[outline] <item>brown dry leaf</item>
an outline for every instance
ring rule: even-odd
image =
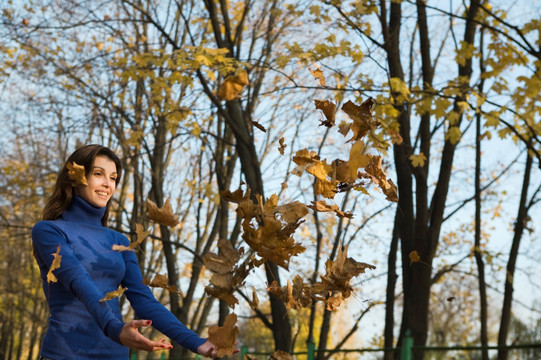
[[[251,122],[252,126],[256,127],[257,128],[261,131],[265,133],[267,132],[267,131],[264,126],[259,123],[260,122],[254,121],[252,120]]]
[[[270,355],[269,360],[293,360],[293,356],[286,352],[281,350],[277,350],[272,354]]]
[[[149,235],[151,231],[145,231],[143,225],[138,223],[136,225],[136,240],[131,242],[130,245],[131,248],[135,248],[137,246]]]
[[[119,288],[116,290],[106,293],[105,297],[99,300],[99,302],[103,302],[114,299],[122,295],[127,289],[127,286],[126,288],[122,288],[120,285]]]
[[[375,102],[372,98],[368,98],[359,106],[350,101],[346,102],[342,107],[342,109],[353,121],[350,128],[353,133],[353,137],[349,141],[355,141],[359,140],[367,134],[371,130],[379,126],[379,122],[372,117],[371,109]]]
[[[168,198],[164,205],[159,209],[154,202],[149,199],[148,198],[146,202],[147,206],[147,211],[146,215],[148,219],[162,225],[173,227],[176,226],[179,222],[178,216],[174,215]]]
[[[309,68],[310,69],[308,69],[315,79],[318,80],[320,85],[326,87],[325,77],[324,76],[322,71],[318,68],[317,68],[313,70]]]
[[[220,87],[217,93],[218,99],[223,100],[230,101],[236,99],[241,93],[245,86],[249,84],[248,76],[246,71],[242,71],[236,75],[228,76],[224,81]]]
[[[310,284],[305,284],[300,276],[296,275],[292,282],[288,280],[287,286],[283,287],[278,286],[278,282],[273,281],[271,285],[267,287],[267,291],[272,294],[283,300],[286,305],[286,309],[288,310],[292,308],[298,310],[302,308],[310,306],[312,302],[312,299],[316,299],[315,295]]]
[[[415,250],[414,250],[409,253],[410,265],[412,265],[414,263],[420,262],[420,257],[417,251]]]
[[[157,287],[162,288],[175,293],[181,294],[181,293],[175,286],[169,285],[169,281],[168,278],[164,272],[163,276],[162,274],[156,274],[152,280],[150,281],[147,279],[143,279],[143,283],[151,287]]]
[[[344,299],[348,298],[351,294],[353,290],[349,282],[351,278],[365,272],[366,269],[375,269],[375,266],[366,263],[358,262],[351,258],[347,257],[347,246],[339,250],[335,261],[327,260],[326,264],[326,272],[325,276],[321,276],[321,283],[318,283],[314,286],[319,293],[328,292],[334,293],[336,291],[341,292]]]
[[[71,180],[75,181],[75,183],[79,185],[86,186],[88,185],[84,166],[78,164],[74,162],[67,162],[66,166],[68,170],[68,175]]]
[[[326,305],[328,311],[337,311],[339,307],[344,300],[342,293],[336,293],[331,296],[325,298],[324,301]]]
[[[215,345],[217,349],[217,357],[220,358],[226,356],[232,356],[234,352],[236,339],[239,332],[238,328],[236,325],[237,321],[237,317],[234,313],[230,313],[232,314],[227,315],[225,319],[222,327],[218,326],[211,326],[208,330],[208,341]]]
[[[224,201],[226,201],[239,204],[240,203],[244,200],[246,199],[246,197],[241,188],[240,188],[233,192],[232,192],[228,190],[222,191],[221,192],[221,196]]]
[[[211,286],[206,286],[205,288],[205,292],[210,296],[220,299],[226,302],[229,307],[234,308],[236,304],[238,304],[239,303],[237,298],[227,289],[220,288]]]
[[[327,121],[322,121],[320,125],[321,126],[331,127],[335,125],[336,105],[335,103],[329,100],[314,100],[315,105],[317,109],[321,110],[325,116],[326,120]]]
[[[386,178],[386,174],[382,167],[382,159],[380,156],[376,156],[367,154],[369,161],[367,166],[365,166],[365,173],[359,173],[360,176],[369,179],[377,185],[387,197],[387,200],[394,202],[398,202],[398,197],[397,188],[395,184],[391,180]]]
[[[287,144],[285,144],[285,140],[282,136],[279,140],[279,147],[278,149],[281,155],[284,155],[285,149],[287,146]]]
[[[223,300],[232,308],[239,303],[237,299],[232,293],[237,287],[241,285],[251,269],[251,265],[247,265],[249,268],[237,267],[236,265],[244,251],[242,247],[238,250],[234,249],[230,241],[225,239],[220,239],[218,243],[219,254],[208,253],[203,256],[203,261],[205,265],[213,274],[210,280],[210,285],[205,287],[205,291],[210,295]]]
[[[259,307],[259,301],[255,287],[252,287],[252,300],[250,303],[250,307],[254,310],[258,309]]]
[[[206,267],[213,272],[223,274],[227,273],[232,271],[235,265],[240,258],[242,250],[235,250],[229,240],[221,239],[218,242],[219,254],[209,253],[203,254],[203,261]]]
[[[140,224],[136,224],[136,233],[137,237],[135,241],[133,241],[128,245],[130,246],[118,245],[113,245],[112,248],[115,251],[135,251],[135,249],[150,233],[150,231],[145,231],[142,225]]]
[[[321,201],[312,201],[312,204],[307,207],[310,208],[314,210],[314,211],[323,212],[333,212],[339,217],[352,219],[354,215],[350,212],[345,212],[339,209],[339,206],[335,204],[331,205],[327,204],[325,201],[319,200]]]
[[[60,246],[58,244],[56,252],[52,254],[54,258],[52,263],[47,274],[47,281],[48,283],[52,282],[56,282],[58,281],[56,277],[53,273],[53,270],[58,269],[60,266],[62,256],[60,254],[59,256]]]

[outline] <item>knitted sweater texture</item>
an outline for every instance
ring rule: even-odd
[[[152,326],[181,345],[194,352],[206,341],[185,326],[159,302],[154,297],[148,286],[144,285],[142,276],[135,253],[131,251],[118,252],[111,249],[114,244],[128,246],[130,241],[123,235],[100,224],[106,208],[96,208],[78,196],[74,196],[69,208],[55,221],[40,221],[32,228],[32,237],[35,256],[40,269],[44,293],[48,303],[50,313],[48,329],[43,339],[41,355],[55,360],[72,359],[105,359],[126,360],[129,356],[129,349],[120,344],[119,337],[123,324],[118,298],[112,300],[100,302],[106,293],[118,289],[119,285],[127,289],[125,293],[138,318],[152,320]],[[58,282],[47,282],[47,274],[59,245],[61,260],[59,269],[52,270]]]

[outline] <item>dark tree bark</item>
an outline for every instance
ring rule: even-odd
[[[517,216],[515,221],[514,232],[506,270],[504,297],[502,309],[500,326],[498,336],[498,346],[506,346],[507,337],[512,314],[511,310],[512,308],[513,295],[514,289],[513,284],[516,265],[520,244],[526,224],[528,213],[528,188],[529,188],[533,159],[532,154],[527,150],[527,156],[520,199]],[[507,360],[508,356],[508,350],[499,348],[497,358],[499,360]]]

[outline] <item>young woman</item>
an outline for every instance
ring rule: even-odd
[[[128,251],[120,252],[111,250],[114,244],[128,246],[130,242],[125,236],[106,227],[111,199],[121,177],[121,163],[117,156],[108,148],[98,145],[88,145],[77,150],[70,156],[58,175],[53,194],[48,200],[42,212],[42,220],[33,227],[32,234],[34,253],[39,266],[45,295],[50,309],[49,326],[43,340],[41,355],[43,359],[129,359],[129,348],[151,351],[172,348],[169,343],[152,341],[139,333],[138,328],[152,325],[158,330],[189,350],[207,357],[216,357],[217,350],[215,346],[184,326],[177,318],[155,299],[148,286],[144,285],[142,275],[134,252]],[[108,292],[117,290],[119,285],[127,289],[125,293],[139,320],[123,322],[121,315],[118,298],[100,302]],[[80,185],[69,177],[67,164],[84,165],[87,185]],[[47,281],[47,275],[59,246],[60,267],[51,271],[58,281]]]

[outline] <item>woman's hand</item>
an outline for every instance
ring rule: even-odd
[[[120,342],[124,345],[137,350],[153,351],[165,349],[171,349],[172,345],[168,343],[164,343],[165,339],[160,342],[153,341],[147,338],[140,333],[139,334],[138,328],[145,326],[151,326],[151,320],[133,320],[125,324],[120,334]]]
[[[216,346],[207,340],[207,341],[198,347],[197,352],[199,354],[206,357],[212,358],[216,358],[218,350]],[[241,351],[239,350],[241,349],[235,348],[233,353],[237,353]]]
[[[206,357],[212,358],[216,358],[217,356],[217,351],[218,351],[216,346],[207,340],[207,341],[198,347],[197,352],[199,354]]]

